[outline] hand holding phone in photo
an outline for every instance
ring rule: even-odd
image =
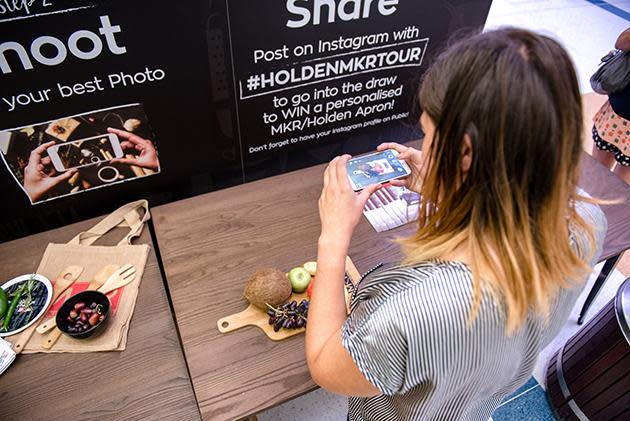
[[[0,158],[15,180],[24,191],[32,204],[80,193],[105,186],[111,186],[158,173],[161,169],[157,157],[157,145],[147,117],[141,104],[133,103],[66,116],[0,131]],[[120,130],[107,129],[113,127]]]
[[[60,172],[66,171],[73,168],[78,168],[110,161],[123,156],[123,152],[118,138],[115,134],[107,133],[109,134],[100,135],[74,141],[57,144],[48,149],[48,154],[56,170]]]
[[[145,169],[151,171],[159,171],[160,166],[157,152],[153,144],[150,140],[142,138],[132,133],[122,130],[111,128],[107,128],[108,132],[119,137],[122,141],[120,145],[123,151],[123,157],[118,157],[110,162],[115,163],[127,164]]]
[[[348,178],[354,191],[360,191],[369,185],[386,183],[392,180],[403,178],[411,175],[411,170],[405,161],[397,159],[398,153],[394,148],[372,153],[352,158],[347,163]]]
[[[51,167],[51,156],[42,156],[55,145],[54,141],[43,144],[33,150],[30,154],[28,163],[24,169],[24,189],[33,203],[40,200],[43,196],[63,182],[68,180],[76,173],[77,169],[72,169],[58,174],[56,170]]]

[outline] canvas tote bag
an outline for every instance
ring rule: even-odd
[[[77,235],[68,244],[48,244],[37,271],[53,281],[60,272],[70,265],[77,265],[83,267],[83,272],[79,278],[50,308],[49,312],[42,320],[53,317],[63,301],[73,295],[85,289],[93,279],[94,275],[106,266],[114,264],[120,266],[129,263],[134,265],[137,271],[136,278],[129,284],[108,294],[111,304],[108,323],[97,336],[81,340],[62,335],[51,349],[43,349],[42,343],[50,332],[42,334],[35,332],[25,347],[23,353],[50,352],[85,352],[117,350],[122,351],[126,348],[127,335],[144,269],[150,249],[148,244],[132,245],[132,239],[140,235],[145,223],[150,217],[147,200],[141,200],[123,205],[90,229]],[[122,228],[126,231],[124,236],[116,246],[102,246],[93,244],[116,227]]]

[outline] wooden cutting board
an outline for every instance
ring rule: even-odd
[[[281,329],[277,332],[273,331],[273,326],[268,323],[269,317],[265,311],[250,304],[245,310],[219,319],[217,323],[218,330],[222,333],[226,333],[248,326],[258,326],[271,340],[278,341],[305,332],[306,328],[292,329]],[[346,272],[355,285],[360,278],[360,274],[349,257],[346,257]],[[308,299],[307,292],[298,294],[293,292],[288,301],[295,300],[298,304],[304,299]],[[346,303],[349,304],[349,294],[346,289]]]

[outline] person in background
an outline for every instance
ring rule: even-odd
[[[378,149],[395,149],[413,170],[409,178],[397,183],[422,194],[417,233],[403,241],[404,261],[374,272],[362,279],[353,295],[350,315],[346,314],[344,299],[344,266],[352,235],[368,197],[380,187],[373,184],[357,195],[350,187],[346,167],[349,155],[334,158],[325,171],[319,207],[322,230],[318,241],[317,280],[313,288],[306,339],[306,358],[313,380],[327,390],[349,396],[349,420],[487,420],[501,401],[530,378],[539,352],[556,336],[567,319],[599,254],[607,227],[605,217],[593,200],[581,196],[576,187],[581,150],[582,116],[581,99],[575,72],[568,54],[555,40],[525,30],[505,29],[474,35],[451,45],[426,72],[418,96],[423,113],[419,121],[425,134],[422,151],[394,143],[381,144]]]
[[[618,92],[610,93],[609,97],[593,118],[594,123],[592,131],[593,143],[592,156],[608,168],[613,169],[616,174],[627,183],[630,184],[630,83],[625,88]],[[624,51],[630,51],[630,27],[620,34],[615,44],[615,48]]]

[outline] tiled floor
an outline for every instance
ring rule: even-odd
[[[577,69],[582,93],[592,91],[589,82],[590,76],[598,66],[599,59],[614,47],[614,43],[617,37],[622,31],[630,26],[630,22],[621,14],[630,12],[630,1],[598,0],[587,1],[580,0],[494,0],[486,24],[486,28],[494,28],[507,25],[527,28],[550,36],[560,41],[569,52]],[[610,12],[609,8],[619,9],[617,14]]]
[[[523,27],[542,32],[559,40],[569,52],[576,66],[582,93],[590,92],[589,78],[599,63],[599,58],[612,48],[617,35],[630,26],[630,1],[599,0],[494,0],[485,27],[492,28],[508,25]],[[494,421],[505,421],[528,420],[545,421],[554,419],[544,395],[544,367],[547,360],[579,327],[576,322],[581,306],[594,280],[592,276],[565,327],[555,340],[540,354],[531,380],[511,396],[498,408],[493,416]],[[318,390],[257,415],[260,421],[292,420],[311,421],[345,420],[347,411],[346,399],[322,390]],[[592,306],[587,319],[595,315],[600,308],[613,297],[617,289],[626,277],[616,270],[611,276]],[[626,275],[630,276],[630,252],[619,268],[626,271]],[[600,264],[593,273],[599,273]]]
[[[506,399],[495,411],[492,417],[492,421],[534,420],[541,421],[554,421],[555,418],[549,405],[545,397],[545,391],[536,380],[532,377],[527,383],[520,388],[511,396]]]

